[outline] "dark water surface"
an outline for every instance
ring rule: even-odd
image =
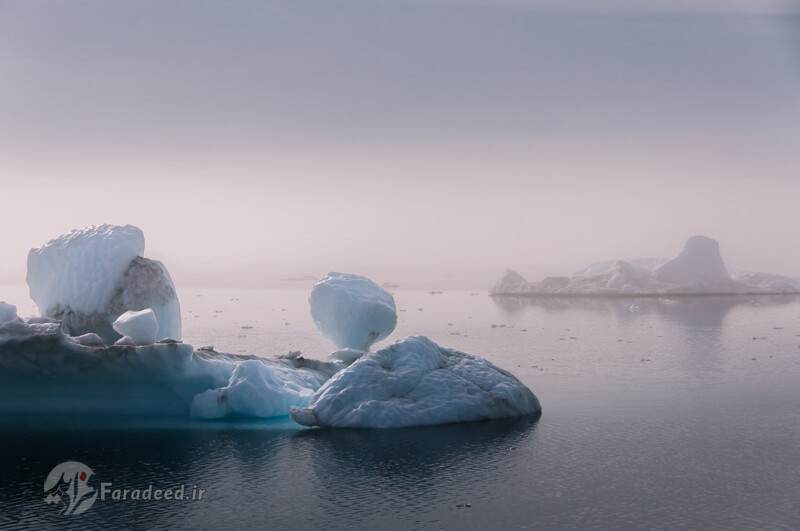
[[[200,422],[138,418],[4,417],[0,422],[0,444],[5,474],[0,486],[0,528],[41,529],[54,527],[109,528],[407,529],[411,528],[660,529],[799,529],[800,521],[800,304],[795,298],[578,299],[497,299],[455,291],[439,295],[400,291],[396,295],[401,320],[391,340],[411,334],[425,334],[441,344],[480,355],[513,372],[537,394],[543,406],[542,417],[398,430],[304,430],[287,420]],[[198,346],[213,343],[220,350],[270,355],[298,349],[308,357],[321,357],[331,350],[312,328],[304,290],[204,291],[183,293],[184,339]],[[111,482],[115,488],[205,488],[203,500],[99,500],[83,515],[63,516],[44,502],[43,479],[57,463],[78,460],[94,470],[89,483]]]

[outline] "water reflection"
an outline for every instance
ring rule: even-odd
[[[325,509],[331,515],[343,517],[353,513],[368,513],[375,502],[374,493],[380,493],[382,509],[412,517],[412,523],[419,526],[427,522],[423,519],[414,520],[414,516],[429,512],[432,504],[442,504],[453,508],[464,502],[463,489],[471,485],[480,484],[489,491],[502,492],[502,479],[513,471],[519,452],[517,448],[530,447],[539,415],[527,417],[439,426],[384,430],[308,430],[296,433],[292,441],[297,451],[310,454],[314,478],[313,490],[320,500],[330,500]],[[346,485],[342,485],[342,478],[347,478]]]
[[[95,471],[96,483],[110,481],[121,487],[196,485],[208,489],[206,503],[165,504],[152,501],[133,503],[99,503],[81,517],[81,525],[115,527],[132,523],[144,527],[176,525],[188,520],[213,527],[250,526],[257,520],[269,521],[274,528],[303,528],[337,521],[346,522],[372,513],[379,505],[385,517],[393,511],[407,515],[426,510],[434,499],[454,508],[462,498],[462,488],[473,480],[501,492],[498,486],[513,470],[518,448],[529,447],[538,421],[537,416],[452,425],[388,430],[282,429],[253,423],[241,429],[228,425],[176,421],[169,426],[161,419],[135,424],[94,417],[73,418],[67,428],[64,420],[37,418],[4,419],[0,427],[0,442],[5,463],[13,463],[0,489],[0,526],[38,528],[58,525],[60,517],[43,505],[41,493],[43,479],[55,464],[68,460],[82,461]],[[242,493],[247,493],[248,502],[242,506]]]
[[[523,312],[530,308],[538,308],[549,312],[584,311],[599,312],[613,315],[620,320],[630,320],[642,315],[656,315],[678,324],[694,327],[717,327],[721,326],[730,310],[738,306],[759,307],[766,307],[790,304],[800,299],[797,295],[744,296],[733,295],[731,296],[687,296],[670,298],[666,297],[525,297],[491,296],[492,300],[500,310],[506,314],[511,315]]]

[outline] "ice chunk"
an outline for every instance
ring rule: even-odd
[[[385,338],[394,330],[397,322],[396,306],[392,295],[366,277],[356,275],[331,272],[315,285],[310,297],[311,315],[319,331],[340,349],[350,348],[360,350],[368,350],[372,344]]]
[[[181,338],[180,309],[174,285],[165,267],[160,262],[141,257],[145,246],[143,232],[135,226],[100,225],[77,229],[56,238],[29,252],[27,277],[31,297],[36,303],[42,316],[61,320],[66,332],[76,335],[92,332],[98,334],[110,343],[119,338],[112,326],[113,319],[126,311],[152,308],[160,324],[158,337]]]
[[[88,333],[80,336],[75,337],[71,338],[76,342],[84,346],[97,347],[102,347],[106,346],[104,342],[100,336],[94,333]]]
[[[9,304],[5,302],[0,302],[0,323],[11,321],[18,319],[17,312],[17,307],[13,305]]]
[[[112,327],[123,336],[128,336],[139,346],[151,344],[155,342],[158,335],[159,324],[157,319],[153,310],[148,308],[140,311],[128,311],[124,313],[115,320]]]
[[[136,342],[130,336],[124,335],[126,336],[123,336],[114,343],[115,346],[136,346]]]
[[[364,355],[349,367],[339,372],[315,392],[308,407],[291,407],[291,416],[298,423],[309,426],[388,428],[461,422],[526,415],[541,412],[539,401],[529,389],[512,375],[479,357],[440,347],[426,337],[418,336],[404,339],[382,350]]]
[[[286,415],[291,406],[306,405],[314,390],[325,380],[318,375],[303,369],[294,369],[276,364],[267,364],[260,360],[249,360],[238,364],[234,370],[226,387],[206,391],[193,398],[190,411],[191,417],[208,419],[226,417],[251,417],[266,418]]]

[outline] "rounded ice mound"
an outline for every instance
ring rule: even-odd
[[[120,335],[130,337],[137,346],[149,345],[155,343],[158,335],[159,324],[157,319],[153,310],[148,308],[140,311],[128,311],[124,313],[115,320],[112,326]]]
[[[367,354],[347,368],[337,373],[313,394],[308,407],[291,407],[291,417],[300,424],[310,426],[376,428],[389,428],[452,423],[518,416],[541,412],[541,407],[535,395],[514,376],[482,358],[439,346],[423,335],[403,339],[382,350]]]
[[[36,303],[42,316],[60,320],[66,332],[75,335],[93,332],[98,334],[110,343],[119,338],[111,326],[114,319],[127,310],[153,309],[160,324],[159,338],[171,337],[181,339],[180,309],[174,285],[164,265],[159,262],[142,257],[145,245],[143,232],[133,225],[119,226],[106,224],[77,229],[53,239],[40,247],[30,250],[27,263],[28,267],[27,279],[31,297]]]
[[[314,286],[309,300],[312,317],[319,331],[340,349],[353,349],[367,351],[372,344],[387,337],[395,328],[397,321],[396,307],[392,295],[366,277],[350,274],[331,272]]]
[[[0,302],[0,323],[12,321],[18,319],[16,306],[9,304],[5,302]]]

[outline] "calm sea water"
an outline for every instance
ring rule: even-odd
[[[474,528],[481,529],[800,528],[800,300],[794,297],[647,299],[493,299],[484,293],[448,292],[441,294],[398,290],[399,326],[390,340],[421,333],[444,345],[485,357],[515,374],[537,394],[544,408],[541,417],[422,428],[390,430],[305,430],[284,419],[272,421],[169,422],[143,418],[2,418],[0,440],[5,476],[0,485],[0,527],[9,528],[170,528],[347,529]],[[323,357],[333,349],[312,327],[305,288],[281,290],[181,290],[185,341],[223,351],[269,356],[299,349],[307,357]],[[44,502],[43,481],[52,467],[65,460],[79,460],[94,469],[93,483],[112,482],[115,488],[205,488],[203,500],[163,501],[98,501],[84,515],[60,516]],[[26,310],[25,296],[7,289],[7,299]]]

